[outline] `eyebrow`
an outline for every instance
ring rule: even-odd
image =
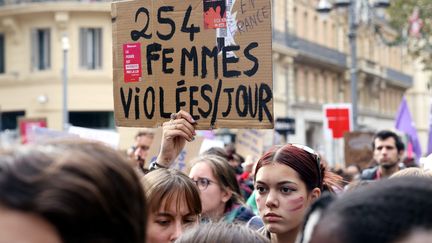
[[[173,217],[173,215],[171,213],[167,212],[159,212],[155,214],[157,215],[155,216],[162,216],[169,217]]]
[[[290,181],[286,180],[288,181],[281,181],[277,183],[277,185],[288,184],[292,184],[297,185],[297,183]],[[258,180],[257,182],[256,180],[256,184],[259,184],[257,183],[267,185],[267,183],[263,182]]]

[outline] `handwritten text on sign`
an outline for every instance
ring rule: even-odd
[[[268,128],[273,127],[273,100],[271,68],[271,28],[270,1],[236,1],[228,0],[226,8],[227,23],[224,29],[204,28],[203,0],[175,1],[142,1],[137,1],[113,3],[114,75],[114,94],[116,122],[121,126],[157,126],[169,118],[171,113],[181,110],[187,110],[198,123],[199,128],[222,127],[245,127]],[[134,47],[142,53],[131,55],[129,50],[129,60],[125,56],[125,47]],[[141,55],[141,68],[138,72],[135,68],[138,62],[135,57]],[[244,19],[249,21],[246,29]],[[142,75],[137,79],[137,74]],[[257,19],[257,13],[261,13]]]

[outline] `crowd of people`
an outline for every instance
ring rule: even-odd
[[[372,141],[374,165],[364,170],[353,164],[340,171],[332,171],[321,159],[320,155],[305,145],[289,143],[272,147],[257,161],[242,161],[232,148],[228,149],[212,148],[192,160],[187,174],[170,167],[187,142],[194,141],[196,123],[188,113],[181,111],[172,115],[170,121],[164,123],[159,155],[147,168],[145,158],[155,135],[150,131],[143,131],[137,134],[134,145],[128,152],[128,156],[98,143],[78,140],[74,141],[67,140],[23,146],[0,152],[0,242],[57,243],[112,243],[219,242],[326,243],[373,242],[388,243],[429,242],[432,236],[432,202],[429,198],[432,193],[432,172],[417,168],[404,168],[400,163],[404,154],[404,145],[399,136],[391,131],[378,131]]]

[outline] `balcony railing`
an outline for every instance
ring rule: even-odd
[[[301,53],[299,54],[316,59],[336,65],[342,67],[347,67],[347,56],[343,53],[336,50],[325,47],[298,37],[291,34],[287,32],[283,32],[273,29],[273,41],[277,43],[281,44],[287,47],[295,49]]]
[[[399,84],[407,88],[412,86],[413,84],[413,77],[410,75],[405,74],[399,71],[389,68],[386,69],[386,73],[387,79],[388,79],[395,83]]]

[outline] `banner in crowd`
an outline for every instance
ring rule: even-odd
[[[253,129],[239,129],[236,136],[236,144],[235,142],[236,153],[240,155],[244,158],[246,159],[247,156],[252,156],[252,161],[255,162],[259,160],[263,153],[263,132],[259,130]]]
[[[352,105],[349,103],[339,103],[335,104],[323,104],[323,113],[324,115],[323,120],[324,128],[324,132],[326,136],[334,139],[338,139],[343,138],[345,132],[349,132],[352,131]]]
[[[113,2],[112,7],[113,35],[113,79],[115,111],[115,118],[117,126],[134,127],[156,127],[170,119],[170,114],[182,110],[189,112],[198,123],[197,129],[226,128],[273,128],[272,52],[271,0],[251,1],[229,0],[186,0],[182,1],[172,0],[159,1],[153,0],[134,0],[130,1]]]
[[[404,96],[400,105],[398,111],[396,118],[395,127],[398,130],[407,134],[409,138],[409,142],[408,147],[412,145],[412,149],[416,156],[417,160],[421,159],[422,153],[421,146],[418,138],[417,131],[414,124],[411,114],[409,110],[407,101],[405,96]]]

